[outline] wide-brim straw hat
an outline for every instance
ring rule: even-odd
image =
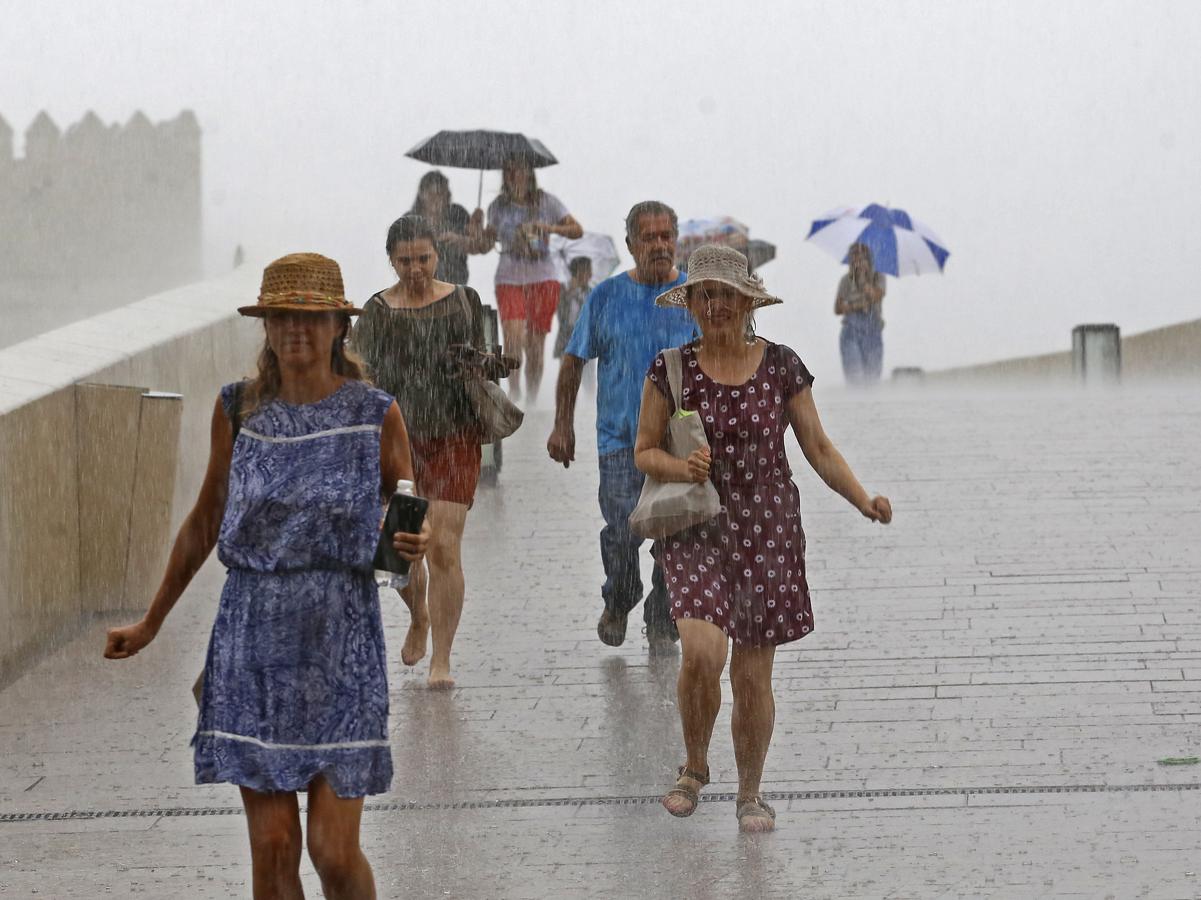
[[[668,290],[658,296],[656,302],[659,307],[687,307],[687,289],[694,284],[710,281],[728,285],[753,300],[753,309],[783,303],[781,299],[767,292],[761,277],[748,271],[748,262],[746,256],[728,245],[706,244],[697,248],[688,259],[686,282]]]
[[[362,312],[346,299],[340,268],[335,260],[315,253],[297,253],[278,258],[264,269],[257,305],[239,307],[241,315],[260,317],[273,310],[287,310],[319,313],[334,312],[356,315]]]

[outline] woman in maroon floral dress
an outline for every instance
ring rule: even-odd
[[[736,811],[741,831],[772,831],[776,814],[760,795],[760,780],[774,724],[774,702],[771,680],[775,646],[802,638],[814,629],[804,561],[805,538],[800,519],[800,500],[786,457],[786,431],[791,427],[808,462],[825,482],[869,519],[887,524],[893,515],[887,498],[869,496],[822,429],[811,391],[812,376],[792,349],[753,336],[753,309],[782,302],[765,291],[761,279],[748,274],[746,257],[731,248],[710,245],[697,249],[690,258],[688,281],[658,297],[659,306],[687,306],[703,334],[698,342],[656,357],[644,387],[635,458],[639,470],[660,481],[713,481],[723,506],[717,518],[665,538],[659,546],[673,617],[679,629],[683,651],[677,691],[688,758],[662,803],[673,816],[689,816],[697,807],[700,789],[709,782],[708,747],[721,701],[720,680],[732,640],[730,671],[734,700],[732,727],[739,782]],[[681,410],[701,416],[710,446],[681,461],[661,449],[669,418],[677,412],[668,381],[665,354],[677,352],[682,356]]]

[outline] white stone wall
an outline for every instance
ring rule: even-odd
[[[23,157],[13,154],[12,127],[0,120],[0,280],[35,279],[53,283],[79,282],[85,290],[90,280],[125,280],[157,290],[201,277],[201,132],[194,114],[186,110],[171,120],[153,123],[139,110],[123,125],[104,123],[91,111],[64,131],[43,111],[26,130]]]
[[[0,622],[0,681],[13,674],[27,657],[55,635],[78,625],[81,615],[113,607],[112,598],[95,598],[92,586],[81,581],[80,535],[105,523],[80,521],[79,471],[95,451],[81,426],[77,384],[123,385],[182,394],[177,467],[169,527],[162,531],[160,550],[168,546],[195,497],[207,461],[211,413],[220,385],[251,373],[263,333],[259,322],[238,316],[235,307],[255,301],[261,268],[247,265],[226,276],[163,293],[41,335],[0,350]],[[148,596],[128,605],[143,606]]]
[[[170,120],[152,123],[139,111],[123,124],[107,124],[90,111],[64,131],[43,111],[25,131],[23,156],[14,153],[13,129],[0,117],[0,321],[7,323],[0,339],[1,348],[67,322],[80,320],[202,277],[201,132],[195,116],[187,110]]]

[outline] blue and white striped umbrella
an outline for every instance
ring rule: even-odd
[[[807,239],[845,264],[850,247],[856,243],[864,243],[871,251],[875,270],[894,276],[941,273],[950,254],[941,239],[926,226],[914,220],[903,210],[872,204],[859,208],[843,207],[832,211],[813,222]]]

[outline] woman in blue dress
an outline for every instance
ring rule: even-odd
[[[168,613],[215,546],[228,572],[209,646],[194,747],[196,781],[239,784],[249,826],[255,898],[302,897],[299,866],[302,844],[297,791],[308,791],[307,846],[328,898],[375,898],[372,871],[358,844],[363,796],[387,791],[393,773],[387,735],[388,702],[384,640],[372,563],[384,501],[399,479],[413,479],[406,426],[395,400],[365,383],[362,366],[345,348],[351,315],[359,313],[345,298],[338,264],[317,254],[293,254],[266,268],[258,303],[239,312],[264,318],[266,337],[255,379],[223,388],[212,415],[210,463],[196,504],[179,531],[162,583],[142,621],[108,631],[106,658],[130,658],[153,640]],[[395,534],[392,541],[400,554],[415,562],[426,552],[428,526],[421,535]]]

